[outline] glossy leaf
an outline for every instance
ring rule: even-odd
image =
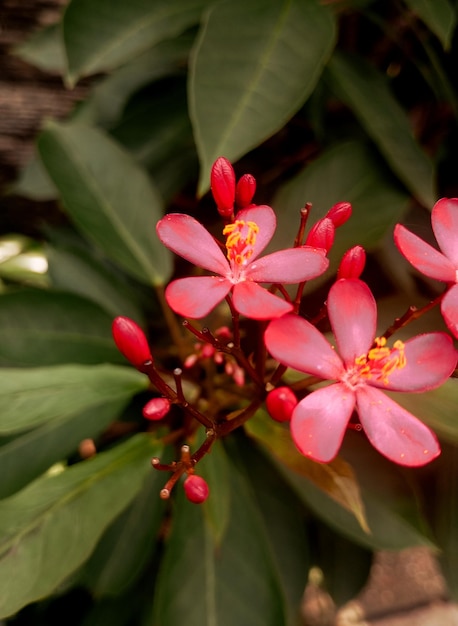
[[[331,86],[354,113],[378,147],[390,166],[416,199],[428,207],[432,207],[436,199],[435,174],[432,163],[416,141],[406,114],[391,93],[384,77],[360,58],[356,60],[350,57],[335,53],[328,65],[327,74]]]
[[[455,9],[448,0],[406,0],[406,3],[410,8],[437,36],[445,49],[449,49],[456,22],[456,5]]]
[[[291,246],[298,229],[300,208],[307,202],[312,202],[312,210],[309,220],[309,227],[325,215],[332,205],[340,201],[350,201],[353,210],[352,217],[337,231],[334,244],[329,255],[331,263],[327,276],[336,271],[342,255],[357,242],[366,249],[371,250],[378,246],[395,220],[400,218],[407,205],[408,197],[390,184],[380,169],[380,165],[367,145],[355,141],[339,144],[325,152],[281,188],[273,199],[272,204],[276,211],[279,225],[274,240],[277,249]]]
[[[230,519],[231,503],[231,494],[229,474],[231,469],[227,455],[221,442],[215,442],[212,448],[211,453],[206,455],[199,464],[197,470],[198,474],[204,478],[209,486],[210,494],[206,501],[202,505],[205,515],[206,522],[212,533],[216,546],[220,545],[224,537]]]
[[[139,280],[156,285],[165,282],[171,270],[170,255],[156,237],[155,224],[162,215],[163,209],[161,199],[146,174],[121,147],[101,131],[84,125],[49,123],[39,139],[39,150],[48,172],[59,190],[67,210],[77,227],[103,250],[105,254]]]
[[[76,295],[58,292],[23,290],[0,295],[0,366],[44,366],[65,363],[85,363],[90,364],[106,362],[126,363],[115,347],[111,334],[112,317],[95,304]]]
[[[13,496],[0,502],[0,581],[2,592],[0,599],[0,618],[10,616],[27,604],[48,595],[86,560],[109,523],[126,508],[142,487],[145,476],[152,470],[147,459],[158,452],[158,446],[149,436],[140,435],[87,461],[74,465],[55,476],[45,476]]]
[[[265,412],[258,412],[257,416],[249,421],[245,427],[248,433],[267,448],[271,454],[292,471],[308,479],[323,492],[353,514],[361,527],[366,533],[370,531],[367,523],[363,501],[361,497],[359,484],[351,467],[340,458],[326,464],[318,463],[300,454],[293,443],[289,430],[271,419]]]
[[[176,36],[192,25],[198,22],[203,8],[208,4],[208,0],[157,0],[153,3],[148,0],[114,0],[72,0],[64,14],[63,25],[63,35],[68,61],[67,83],[74,85],[80,77],[98,72],[111,70],[129,61],[160,41]]]
[[[182,489],[177,489],[177,499],[172,527],[157,580],[156,592],[150,618],[145,620],[144,626],[152,626],[159,623],[163,626],[174,626],[183,622],[190,626],[199,626],[212,623],[221,626],[232,626],[236,624],[249,624],[253,626],[278,626],[284,623],[284,614],[280,589],[257,510],[252,500],[245,480],[235,471],[231,471],[232,508],[230,522],[220,546],[215,547],[211,532],[204,523],[204,513],[200,506],[189,503],[185,498]]]
[[[304,103],[314,88],[334,45],[335,35],[334,21],[330,12],[314,0],[250,1],[232,0],[216,4],[206,15],[206,20],[199,35],[191,61],[189,80],[189,106],[201,165],[200,194],[208,189],[212,163],[221,155],[233,162],[276,132]]]

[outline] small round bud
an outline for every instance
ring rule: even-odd
[[[95,455],[97,451],[95,444],[93,440],[88,438],[81,441],[78,447],[78,451],[81,458],[86,459],[91,457]]]
[[[151,399],[144,407],[142,411],[144,418],[152,421],[156,421],[162,419],[169,412],[171,404],[170,400],[166,398],[161,397]]]
[[[211,188],[212,194],[217,206],[218,211],[222,217],[231,217],[233,212],[234,207],[236,183],[235,180],[235,173],[231,164],[225,157],[219,157],[212,166],[211,173]]]
[[[112,325],[112,334],[117,347],[122,354],[139,370],[145,362],[153,360],[149,346],[145,335],[141,328],[130,318],[120,316],[115,318]]]
[[[306,240],[305,245],[317,248],[322,248],[328,253],[334,243],[335,227],[333,221],[329,218],[325,217],[317,222],[311,229],[308,234]]]
[[[209,494],[209,489],[208,485],[205,480],[201,477],[194,474],[190,474],[185,480],[183,484],[186,497],[189,501],[194,503],[199,504],[203,502],[208,498]]]
[[[266,407],[270,415],[275,421],[282,422],[288,421],[291,419],[292,413],[298,402],[296,397],[292,390],[288,387],[278,387],[268,393],[266,400]]]
[[[359,279],[365,267],[366,255],[364,248],[358,245],[348,250],[343,256],[338,269],[337,275],[337,279],[345,278],[348,279]]]
[[[331,207],[331,208],[327,213],[325,217],[331,219],[335,227],[336,228],[344,224],[350,217],[352,212],[352,208],[350,203],[346,202],[339,202]]]
[[[244,174],[237,183],[236,188],[235,201],[238,207],[241,209],[248,207],[251,203],[256,190],[256,181],[254,177],[250,174]]]

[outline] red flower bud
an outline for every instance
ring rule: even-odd
[[[364,248],[358,245],[348,250],[343,256],[337,272],[337,279],[345,278],[348,279],[358,279],[361,275],[365,267],[366,255]]]
[[[130,318],[118,316],[114,320],[112,326],[112,332],[115,343],[121,353],[129,360],[132,365],[138,369],[147,361],[153,361],[150,350],[145,334],[141,328]]]
[[[237,205],[240,209],[248,207],[252,202],[253,197],[256,190],[256,181],[254,177],[250,174],[245,174],[238,180],[236,188],[235,201]]]
[[[282,422],[290,420],[294,409],[298,403],[298,400],[292,390],[288,387],[278,387],[267,394],[266,403],[266,407],[270,415],[275,421]]]
[[[209,494],[209,489],[208,485],[205,480],[201,477],[194,474],[190,474],[185,480],[183,484],[186,497],[189,501],[194,503],[199,504],[203,502],[208,498]]]
[[[308,234],[305,245],[317,248],[321,248],[329,252],[334,242],[335,228],[333,221],[329,218],[325,217],[317,222],[311,229]]]
[[[169,412],[171,404],[170,400],[166,398],[161,397],[151,399],[144,407],[142,411],[144,418],[153,421],[160,420]]]
[[[222,217],[230,217],[233,213],[236,183],[235,182],[235,174],[231,163],[224,157],[219,157],[212,166],[211,175],[211,191],[217,206],[218,211]]]
[[[352,212],[352,208],[350,203],[346,202],[339,202],[331,207],[331,208],[327,213],[325,217],[331,219],[335,227],[336,228],[344,224],[350,217]]]

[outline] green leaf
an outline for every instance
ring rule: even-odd
[[[410,9],[429,27],[431,31],[437,35],[445,49],[450,48],[452,36],[456,25],[456,9],[452,6],[448,0],[405,0]]]
[[[30,160],[20,171],[17,180],[13,182],[9,190],[13,194],[39,201],[44,201],[55,200],[58,196],[58,192],[55,186],[52,182],[38,155],[34,154]]]
[[[3,408],[0,417],[0,436],[26,430],[56,419],[65,420],[74,415],[112,400],[124,402],[131,396],[148,387],[148,378],[132,369],[113,365],[61,365],[57,366],[28,369],[2,369],[0,379],[0,401]]]
[[[78,228],[93,241],[114,261],[139,280],[157,285],[166,281],[171,271],[170,253],[159,241],[155,232],[155,225],[163,212],[162,202],[147,175],[122,148],[100,130],[82,125],[49,123],[38,141],[40,153],[47,170],[60,192],[67,210]]]
[[[359,485],[356,477],[351,467],[346,462],[339,458],[327,464],[318,463],[300,454],[293,443],[289,430],[272,420],[264,411],[260,411],[245,426],[246,431],[266,448],[277,459],[292,471],[306,478],[330,497],[354,515],[361,527],[366,533],[370,532],[367,522]]]
[[[0,295],[0,366],[44,366],[65,363],[82,363],[91,364],[105,362],[126,363],[125,359],[119,354],[113,341],[111,331],[112,317],[95,304],[76,295],[57,292],[23,290]]]
[[[191,61],[189,77],[189,107],[201,164],[200,195],[208,189],[211,165],[222,154],[231,161],[236,160],[280,129],[304,103],[314,88],[334,46],[335,28],[333,17],[327,9],[313,0],[256,0],[248,2],[244,0],[233,0],[216,4],[208,13],[206,21],[199,35]]]
[[[199,463],[198,468],[198,472],[206,481],[209,487],[210,492],[210,496],[202,505],[208,527],[211,529],[216,546],[220,545],[228,526],[230,515],[231,495],[229,475],[231,470],[228,458],[221,442],[217,441],[212,447],[211,452],[204,457]]]
[[[88,558],[100,537],[111,521],[125,509],[142,487],[145,478],[150,471],[149,457],[158,453],[158,446],[149,436],[139,435],[113,449],[84,462],[74,465],[55,476],[46,476],[36,481],[20,492],[0,503],[0,584],[2,591],[0,599],[0,618],[10,616],[27,604],[48,595]]]
[[[284,624],[284,611],[281,593],[262,524],[245,479],[235,469],[230,473],[232,506],[230,522],[221,544],[216,548],[210,529],[205,525],[202,509],[186,500],[181,489],[177,488],[177,498],[172,527],[158,577],[151,618],[144,621],[145,626],[159,623],[163,626],[215,624],[219,626],[232,626],[236,624],[249,624],[253,626],[280,626]]]
[[[327,69],[327,76],[331,86],[342,100],[350,107],[366,131],[376,144],[392,169],[418,201],[431,208],[436,199],[434,168],[429,158],[422,150],[414,137],[406,114],[390,92],[386,79],[360,57],[356,59],[335,53],[329,63]]]
[[[376,248],[381,242],[387,231],[406,209],[408,197],[389,183],[370,149],[365,144],[354,141],[339,144],[325,152],[280,189],[271,202],[277,213],[279,226],[273,241],[276,249],[291,247],[299,225],[299,212],[306,202],[312,202],[312,210],[308,224],[312,224],[325,215],[332,205],[341,201],[346,201],[352,204],[353,213],[351,219],[337,230],[335,242],[329,254],[330,268],[327,275],[336,271],[341,258],[345,251],[357,244],[361,245],[368,250]]]
[[[66,10],[63,21],[63,35],[68,61],[67,83],[72,87],[80,77],[94,73],[109,71],[129,61],[160,41],[174,37],[199,21],[200,15],[209,0],[139,0],[72,0]]]
[[[110,526],[104,534],[91,557],[84,567],[79,581],[90,588],[92,594],[97,597],[104,596],[116,596],[121,594],[137,580],[154,549],[165,509],[165,502],[158,497],[165,480],[164,475],[160,472],[153,471],[146,479],[141,490],[131,504]]]
[[[61,26],[59,22],[46,27],[36,33],[24,42],[14,48],[13,53],[24,61],[46,72],[64,74],[66,67],[66,58],[62,40]]]

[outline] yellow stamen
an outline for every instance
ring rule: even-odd
[[[360,356],[355,359],[355,363],[359,368],[359,376],[364,378],[377,380],[382,382],[386,385],[389,381],[389,376],[397,369],[401,369],[405,367],[407,363],[404,348],[404,342],[397,340],[391,349],[386,346],[386,337],[377,337],[374,342],[376,347],[370,349],[368,353]]]
[[[254,221],[235,220],[233,223],[229,224],[224,228],[223,235],[227,236],[226,245],[228,260],[234,262],[238,265],[242,265],[252,256],[257,234],[259,231],[259,227]]]

